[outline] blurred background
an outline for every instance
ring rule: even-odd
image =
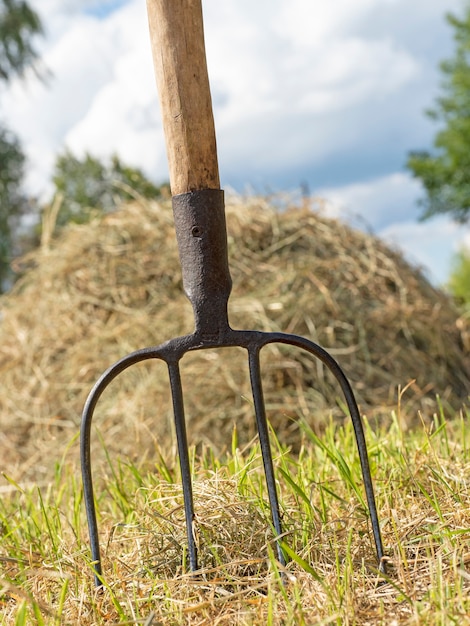
[[[376,234],[403,250],[408,261],[423,267],[434,285],[446,285],[453,255],[463,246],[470,246],[470,231],[443,213],[423,222],[418,220],[424,209],[417,202],[426,195],[421,182],[406,165],[411,151],[430,150],[440,123],[425,115],[439,97],[443,76],[438,64],[455,53],[454,32],[445,17],[448,12],[461,16],[467,4],[460,0],[338,0],[333,4],[308,0],[204,0],[207,51],[223,187],[242,193],[270,194],[280,191],[303,197],[322,197],[325,215],[339,216],[357,227]],[[108,164],[113,156],[158,185],[169,179],[150,49],[144,0],[28,0],[28,5],[38,16],[44,33],[30,38],[37,60],[19,73],[12,72],[0,86],[0,124],[16,137],[24,157],[21,188],[32,215],[51,202],[57,190],[57,161],[59,154],[83,160],[88,153],[98,162]],[[21,2],[3,1],[5,11]]]

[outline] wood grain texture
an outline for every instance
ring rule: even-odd
[[[205,51],[201,0],[147,0],[147,7],[153,59],[163,121],[170,175],[172,195],[203,189],[216,189],[220,187],[212,106]]]

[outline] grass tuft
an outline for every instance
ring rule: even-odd
[[[49,485],[30,487],[9,477],[0,500],[1,551],[0,556],[0,608],[3,624],[23,625],[102,624],[241,624],[295,625],[302,624],[470,624],[470,555],[468,549],[470,534],[470,447],[465,412],[448,421],[440,408],[432,423],[404,433],[397,418],[377,432],[366,426],[380,519],[389,564],[387,577],[378,573],[352,425],[331,422],[321,438],[303,423],[303,446],[295,455],[273,438],[273,450],[285,533],[281,545],[290,562],[283,568],[276,560],[260,451],[256,442],[241,449],[234,430],[230,452],[222,459],[208,447],[192,455],[196,512],[195,528],[201,567],[195,575],[186,571],[186,542],[182,493],[177,462],[156,452],[154,463],[108,458],[107,470],[96,478],[105,589],[94,590],[80,480],[72,454],[65,453]]]

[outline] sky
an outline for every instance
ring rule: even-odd
[[[462,246],[470,246],[470,227],[459,226],[443,215],[421,223],[418,201],[424,194],[421,184],[404,168],[409,151],[431,148],[437,126],[424,115],[439,94],[439,62],[453,55],[452,30],[444,19],[447,12],[462,14],[465,0],[336,0],[330,3],[311,0],[203,0],[207,56],[214,110],[222,188],[244,193],[298,192],[301,187],[322,202],[322,211],[378,235],[402,250],[409,261],[422,267],[430,280],[439,286],[447,281],[452,255]],[[40,198],[50,197],[52,171],[57,154],[67,148],[79,156],[87,152],[104,159],[116,152],[124,162],[142,169],[156,183],[168,180],[168,171],[150,48],[145,0],[28,0],[41,16],[47,37],[37,43],[42,59],[42,82],[31,75],[0,90],[0,117],[21,139],[28,161],[26,186],[29,193]]]

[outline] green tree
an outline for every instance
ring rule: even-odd
[[[80,223],[88,221],[91,215],[97,212],[102,212],[106,213],[114,210],[122,203],[138,196],[149,198],[159,197],[162,192],[162,187],[158,187],[148,180],[140,169],[123,164],[118,156],[114,155],[108,165],[88,153],[81,159],[73,155],[69,150],[57,157],[53,179],[55,187],[55,194],[59,193],[62,198],[62,205],[57,220],[57,225],[62,226],[69,222],[76,222]]]
[[[0,128],[0,280],[4,278],[9,266],[12,243],[12,230],[14,219],[19,217],[25,207],[26,199],[21,191],[21,184],[25,159],[18,141],[15,136],[5,129]]]
[[[31,9],[27,3],[21,0],[0,0],[0,79],[4,81],[11,79],[14,75],[21,74],[26,68],[35,64],[38,58],[37,54],[33,45],[34,36],[42,33],[42,26],[39,17],[35,11]]]
[[[470,310],[470,251],[466,250],[462,250],[454,256],[449,283],[449,288],[452,295],[456,298],[457,302],[462,304]]]
[[[426,219],[437,214],[448,213],[458,222],[467,222],[470,216],[470,5],[468,5],[461,20],[453,15],[447,15],[447,20],[454,30],[455,54],[453,58],[442,62],[440,67],[443,74],[442,88],[442,96],[438,98],[433,109],[427,112],[428,116],[440,124],[440,130],[436,133],[433,152],[424,151],[410,153],[407,166],[416,178],[421,179],[427,196],[421,201],[423,208],[422,218]]]
[[[24,155],[17,137],[0,124],[0,292],[4,288],[10,273],[10,264],[13,246],[13,230],[21,215],[28,207],[27,200],[21,190],[24,171]],[[35,36],[42,33],[42,27],[38,16],[26,2],[18,0],[0,0],[0,83],[5,83],[16,75],[22,75],[27,67],[34,66],[38,59],[33,43]]]

